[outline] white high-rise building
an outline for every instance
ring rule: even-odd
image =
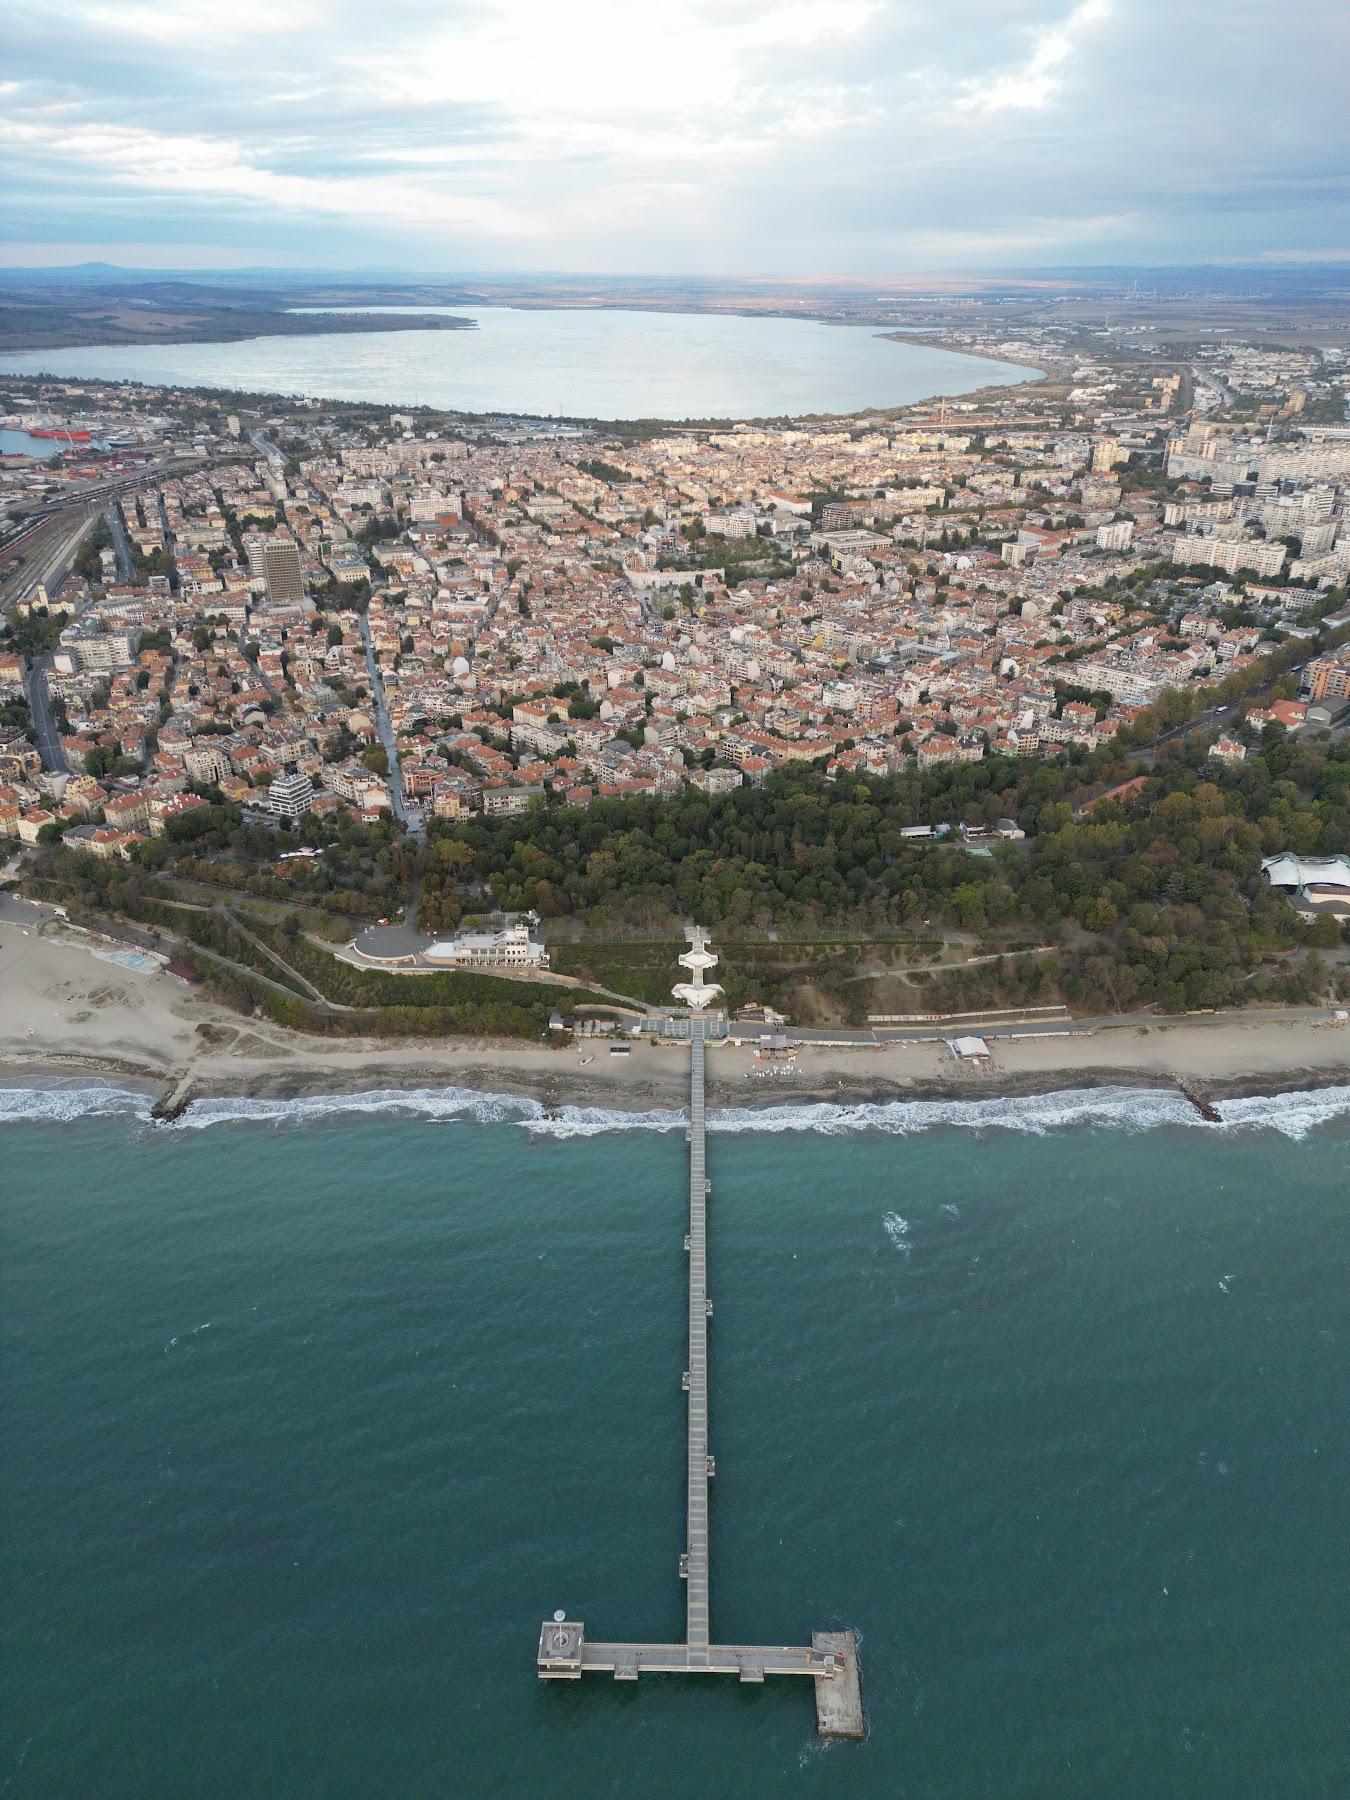
[[[308,774],[295,771],[289,771],[275,777],[269,786],[268,801],[270,810],[278,816],[296,818],[308,813],[311,807],[314,795],[314,783]]]

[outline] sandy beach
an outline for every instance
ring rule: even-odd
[[[404,1041],[313,1038],[222,1010],[167,973],[128,969],[102,959],[76,934],[53,936],[0,920],[0,1067],[15,1077],[96,1075],[149,1083],[165,1094],[189,1075],[193,1094],[274,1097],[321,1091],[450,1086],[530,1096],[550,1105],[589,1105],[628,1110],[683,1105],[688,1060],[679,1046],[636,1042],[627,1056],[612,1056],[603,1040],[577,1047],[506,1040]],[[1212,1096],[1275,1092],[1350,1082],[1350,1027],[1309,1022],[1271,1022],[1218,1017],[991,1042],[991,1060],[969,1068],[955,1064],[941,1041],[889,1046],[807,1046],[770,1066],[749,1047],[718,1046],[709,1059],[710,1099],[719,1104],[752,1105],[794,1100],[860,1101],[899,1097],[1017,1095],[1110,1084],[1158,1087],[1186,1081]]]

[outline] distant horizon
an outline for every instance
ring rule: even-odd
[[[513,281],[676,282],[707,286],[735,283],[792,287],[835,285],[853,288],[924,281],[1037,281],[1045,279],[1159,273],[1178,274],[1220,271],[1231,273],[1292,274],[1323,271],[1344,272],[1350,284],[1350,250],[1319,254],[1271,253],[1232,259],[1210,258],[1198,261],[1128,260],[1088,263],[1063,262],[1019,265],[953,265],[855,274],[844,271],[699,271],[673,267],[664,269],[561,267],[503,268],[486,267],[436,268],[407,263],[333,264],[260,263],[247,261],[138,263],[97,258],[57,262],[8,262],[0,244],[0,276],[46,276],[107,273],[143,278],[162,276],[193,278],[227,275],[283,276],[337,279],[387,279],[447,283],[476,280]]]

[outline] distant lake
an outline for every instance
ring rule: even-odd
[[[475,331],[399,332],[262,338],[223,344],[76,347],[0,354],[0,372],[118,379],[395,404],[423,404],[472,412],[508,412],[605,418],[736,418],[855,412],[1038,378],[1024,367],[885,338],[873,327],[839,326],[813,320],[612,310],[404,307],[343,310],[468,316],[476,322]]]

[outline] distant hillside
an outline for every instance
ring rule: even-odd
[[[13,350],[98,345],[226,342],[259,337],[383,331],[473,329],[473,320],[458,316],[332,314],[317,316],[286,311],[291,296],[260,288],[229,289],[184,278],[125,279],[131,273],[87,264],[68,285],[51,282],[52,271],[42,271],[43,280],[18,281],[19,271],[7,271],[0,287],[0,349]],[[305,297],[335,304],[389,304],[377,291],[324,290]]]

